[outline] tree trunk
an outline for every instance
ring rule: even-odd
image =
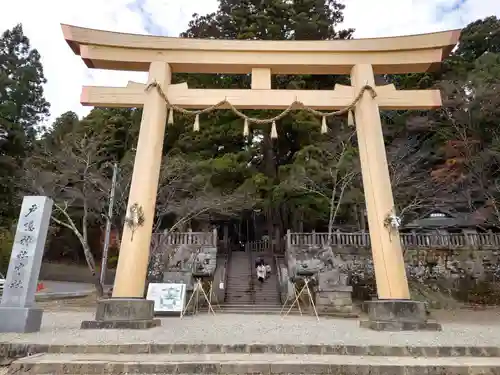
[[[273,184],[276,182],[277,169],[273,146],[273,142],[270,136],[270,132],[265,130],[263,140],[264,168],[265,175],[270,179]],[[269,239],[269,243],[271,244],[274,236],[274,227],[276,220],[279,216],[279,211],[272,207],[272,201],[271,197],[267,197],[269,201],[269,205],[266,213],[266,225]]]
[[[87,200],[85,197],[83,200],[83,206],[82,229],[82,234],[79,238],[83,248],[85,257],[89,268],[90,269],[98,297],[100,298],[104,295],[103,286],[100,281],[100,275],[97,274],[96,269],[95,261],[90,248],[88,240],[88,230],[87,226],[88,216],[88,205]],[[86,182],[84,182],[84,187],[83,194],[86,198]]]
[[[100,298],[102,297],[104,293],[103,289],[103,285],[101,284],[99,276],[96,271],[94,259],[90,248],[87,243],[83,243],[83,237],[81,240],[84,253],[87,263],[88,266],[92,276],[98,297]]]
[[[336,211],[335,208],[335,199],[336,189],[333,189],[332,192],[330,200],[329,222],[328,225],[328,244],[331,244],[331,237],[333,230],[334,219],[335,219],[334,215]]]

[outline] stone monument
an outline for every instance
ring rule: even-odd
[[[23,200],[10,260],[0,308],[0,332],[16,332],[21,333],[36,332],[40,330],[43,311],[35,306],[35,297],[47,233],[50,221],[53,201],[49,197],[39,196],[26,196]]]

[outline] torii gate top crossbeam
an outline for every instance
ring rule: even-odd
[[[148,71],[151,61],[163,61],[169,63],[173,72],[196,73],[215,73],[248,74],[254,68],[269,68],[273,74],[349,74],[353,66],[359,64],[371,64],[375,74],[424,72],[436,69],[441,61],[449,54],[458,41],[461,30],[455,30],[426,34],[396,37],[347,40],[313,41],[266,41],[212,40],[164,37],[120,33],[62,25],[64,38],[76,54],[81,56],[88,67],[101,69],[143,71]]]

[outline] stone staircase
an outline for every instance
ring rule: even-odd
[[[497,348],[451,347],[409,347],[334,345],[319,345],[211,344],[163,344],[145,343],[141,344],[107,345],[50,345],[50,353],[46,344],[38,351],[35,345],[27,345],[31,354],[23,358],[9,356],[3,360],[5,365],[11,362],[9,368],[0,366],[0,374],[5,373],[20,375],[39,374],[80,374],[84,375],[97,374],[203,374],[207,375],[228,374],[340,374],[344,375],[377,374],[433,375],[454,374],[482,375],[500,373],[500,357]],[[23,348],[18,348],[18,355],[21,354]]]
[[[251,272],[249,263],[250,259],[247,252],[239,251],[233,251],[230,256],[227,272],[226,286],[225,303],[224,305],[243,305],[252,303]]]
[[[274,261],[272,255],[266,253],[256,252],[235,251],[231,253],[228,269],[225,302],[222,307],[225,313],[274,314],[279,313],[281,309],[278,288],[278,281],[276,273]],[[255,261],[259,256],[273,268],[270,277],[262,284],[258,283],[255,273]]]
[[[252,272],[252,277],[254,281],[255,279],[254,295],[255,305],[279,305],[280,300],[278,290],[278,281],[276,269],[274,260],[272,254],[264,253],[252,252],[251,255],[252,263],[253,267],[251,268]],[[256,261],[259,257],[263,259],[265,263],[271,265],[271,272],[269,278],[263,283],[258,282],[256,274],[256,270],[254,266]]]

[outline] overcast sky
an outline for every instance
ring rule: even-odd
[[[63,39],[59,23],[65,23],[79,26],[123,32],[175,36],[186,29],[193,13],[205,14],[216,10],[218,1],[214,0],[0,0],[0,32],[21,22],[33,46],[39,50],[48,83],[45,88],[46,98],[51,104],[51,120],[71,109],[83,117],[90,109],[79,104],[81,85],[123,86],[130,80],[146,82],[146,74],[139,73],[92,70],[85,67],[78,56],[74,55]],[[346,5],[344,26],[356,28],[355,38],[389,36],[431,32],[459,28],[477,19],[493,15],[500,16],[500,0],[343,0]]]

